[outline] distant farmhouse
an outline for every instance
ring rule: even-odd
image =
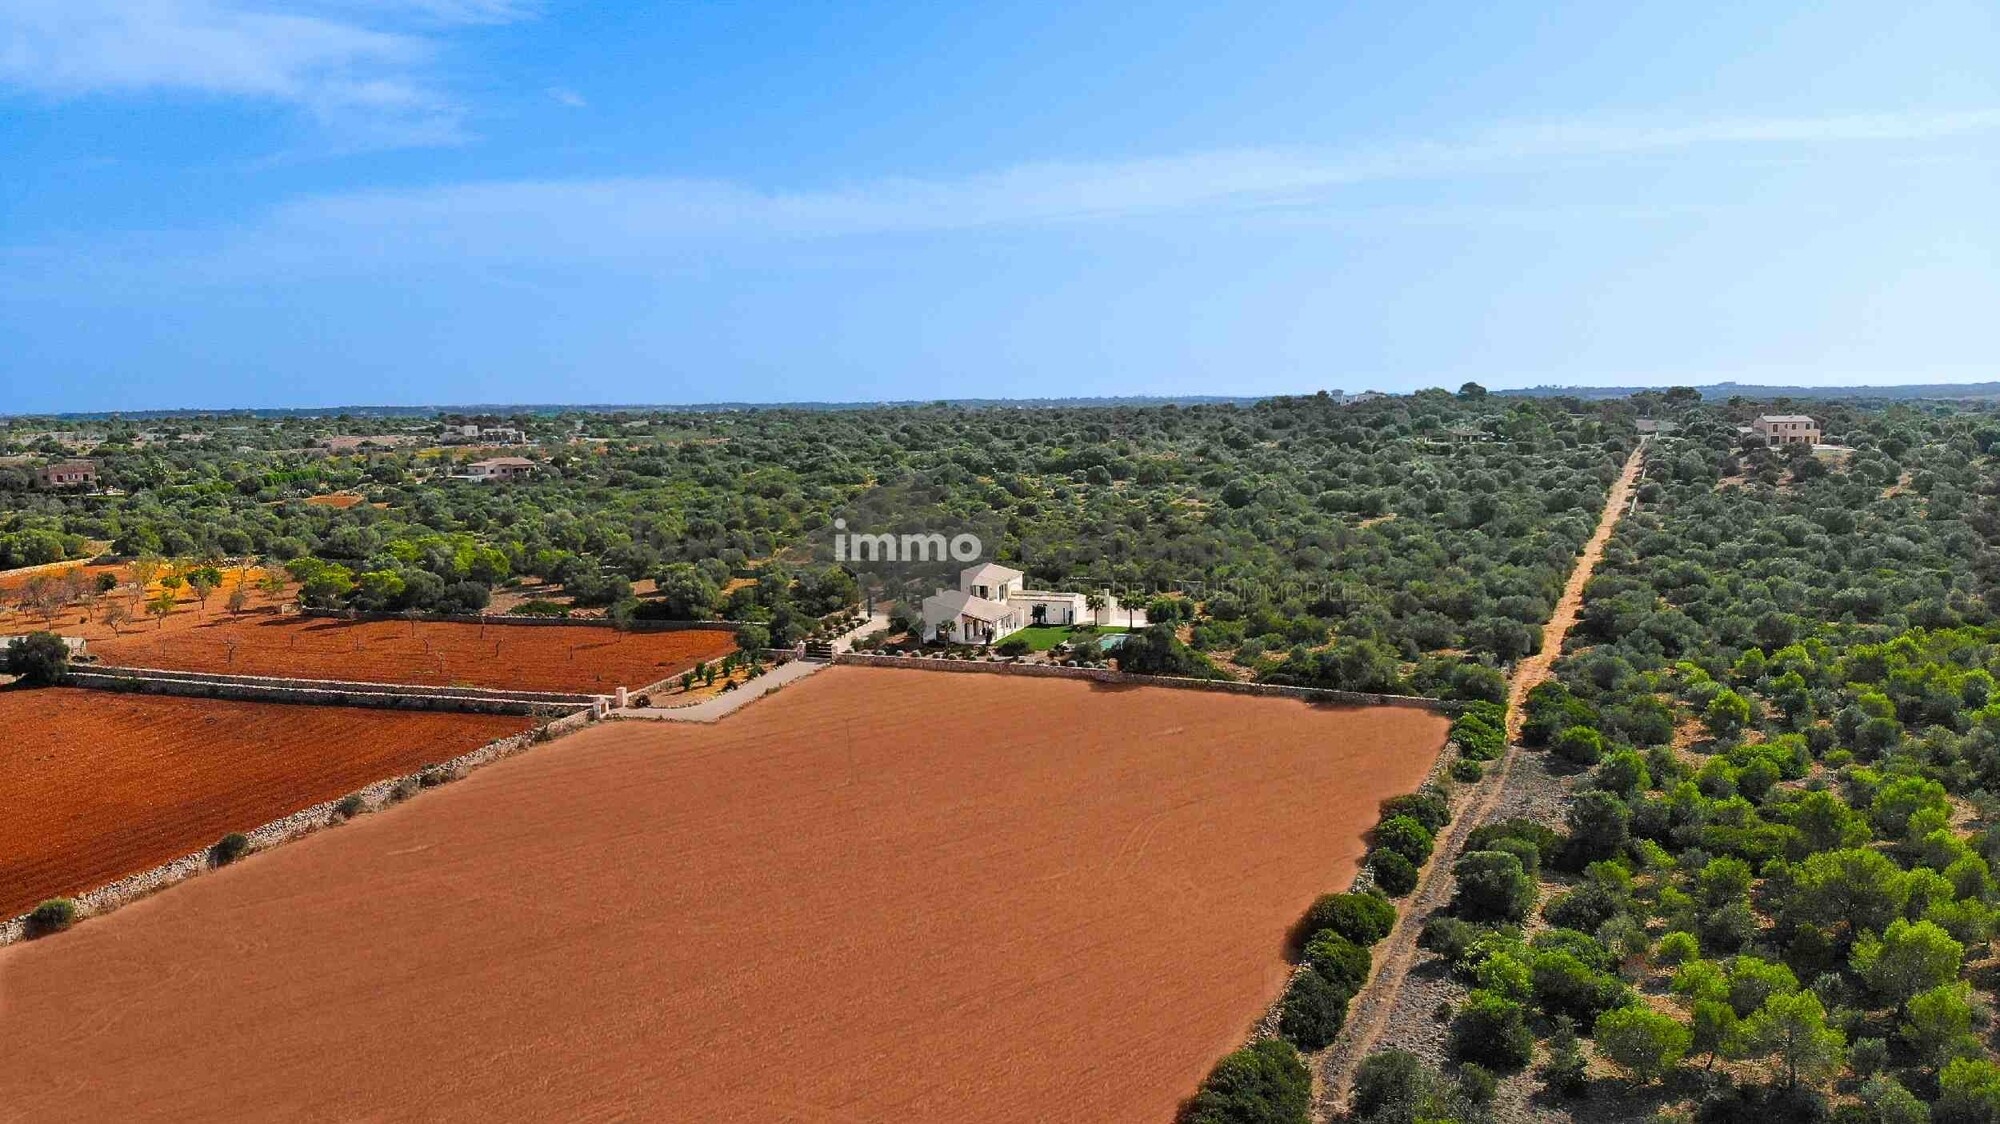
[[[1093,611],[1085,594],[1025,589],[1023,572],[995,563],[987,563],[963,569],[957,590],[942,590],[922,601],[923,640],[942,639],[971,644],[992,644],[1023,628],[1042,625],[1065,626],[1083,623],[1106,624],[1121,621],[1132,627],[1144,627],[1146,623],[1143,611],[1123,608],[1107,594],[1101,597],[1102,606]]]
[[[1798,414],[1759,415],[1751,424],[1750,431],[1761,437],[1767,445],[1820,444],[1822,435],[1819,424],[1809,416]]]
[[[537,466],[535,461],[520,457],[495,457],[468,464],[464,478],[477,482],[490,483],[511,482],[526,479],[531,476]]]
[[[521,429],[510,427],[484,427],[474,424],[449,424],[442,427],[442,439],[452,443],[519,444],[525,442],[525,434]]]
[[[98,466],[94,461],[78,459],[52,463],[36,470],[37,484],[44,488],[95,488],[98,482]]]

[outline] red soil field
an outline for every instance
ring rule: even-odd
[[[731,632],[705,629],[659,632],[628,632],[581,626],[536,626],[443,622],[357,621],[265,614],[235,618],[214,611],[206,621],[159,632],[139,625],[118,636],[92,640],[90,648],[105,664],[222,673],[434,685],[466,685],[522,690],[608,693],[618,686],[638,688],[675,675],[698,662],[720,658],[736,648]]]
[[[86,601],[67,606],[51,621],[14,603],[17,596],[33,575],[20,570],[0,572],[0,634],[51,629],[63,635],[83,637],[93,641],[141,630],[157,634],[163,628],[166,633],[207,624],[224,614],[228,596],[246,571],[237,566],[223,566],[224,584],[211,598],[205,610],[191,590],[183,586],[175,592],[178,608],[163,623],[148,614],[124,564],[66,563],[90,580],[109,572],[122,583],[119,591],[101,595],[91,594]],[[247,590],[249,611],[244,615],[277,614],[278,600],[253,587]],[[132,619],[116,630],[103,620],[104,611],[114,603],[124,607]],[[67,572],[56,567],[43,571],[59,579]],[[156,580],[146,592],[155,595],[163,589]],[[249,574],[253,582],[262,572],[252,569]]]
[[[330,507],[343,510],[360,504],[365,501],[365,497],[359,495],[342,493],[315,495],[307,498],[304,502],[309,505]]]
[[[203,848],[231,831],[246,830],[393,775],[408,773],[529,727],[530,718],[317,707],[55,689],[0,691],[0,845],[0,917],[14,917],[44,899],[89,889]]]
[[[0,595],[10,595],[18,593],[37,577],[57,580],[65,577],[72,571],[81,572],[88,579],[94,579],[98,573],[113,573],[124,579],[124,567],[107,564],[92,564],[79,560],[0,572]]]
[[[438,1118],[1165,1123],[1217,1057],[1238,1045],[1286,981],[1285,937],[1314,895],[1349,883],[1380,799],[1420,784],[1447,732],[1444,718],[1412,709],[1321,709],[1293,700],[992,675],[832,667],[711,727],[634,721],[602,724],[355,822],[217,871],[59,935],[0,950],[0,1103],[23,1115],[133,1119]]]

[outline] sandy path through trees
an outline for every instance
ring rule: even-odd
[[[1451,867],[1461,853],[1466,837],[1491,815],[1505,789],[1517,756],[1527,693],[1547,679],[1580,612],[1584,591],[1629,500],[1642,468],[1646,442],[1642,439],[1609,492],[1597,527],[1583,549],[1552,614],[1544,627],[1540,651],[1518,662],[1509,690],[1508,747],[1497,766],[1473,787],[1451,823],[1442,830],[1416,890],[1399,911],[1395,927],[1378,951],[1373,976],[1352,1004],[1344,1031],[1320,1059],[1317,1119],[1328,1120],[1343,1110],[1356,1068],[1383,1033],[1404,980],[1415,959],[1422,922],[1448,902],[1452,890]]]

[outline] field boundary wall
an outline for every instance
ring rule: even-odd
[[[890,667],[957,672],[978,672],[1044,678],[1070,678],[1113,684],[1158,686],[1265,697],[1283,697],[1324,704],[1366,706],[1397,706],[1449,714],[1457,708],[1447,701],[1429,697],[1342,691],[1338,690],[1180,677],[1130,674],[1106,668],[1074,668],[1039,664],[844,653],[835,656],[836,664],[876,667]]]
[[[129,667],[73,665],[67,674],[67,684],[91,689],[263,702],[518,715],[535,715],[589,708],[599,703],[601,696],[351,681],[295,679]]]
[[[366,810],[378,810],[407,798],[416,790],[459,779],[472,771],[585,726],[595,719],[592,711],[586,710],[553,720],[534,729],[494,741],[443,762],[406,774],[380,779],[348,795],[360,797]],[[211,869],[207,849],[174,859],[74,896],[80,919],[101,915]],[[345,821],[336,808],[349,797],[344,796],[297,811],[244,832],[254,852],[277,846]],[[0,948],[26,937],[27,914],[0,922]]]
[[[514,614],[451,614],[429,613],[413,615],[401,612],[314,608],[300,608],[299,615],[312,618],[359,621],[407,622],[413,619],[421,623],[483,624],[500,627],[579,627],[638,632],[701,630],[733,632],[739,622],[715,620],[654,620],[634,619],[622,626],[604,617],[554,617]]]

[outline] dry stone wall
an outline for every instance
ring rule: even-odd
[[[72,666],[67,680],[71,685],[96,689],[266,702],[526,715],[564,713],[597,704],[600,696],[491,689],[230,675],[157,669],[102,666]]]
[[[553,720],[533,730],[491,742],[459,756],[411,774],[381,779],[356,791],[366,810],[375,810],[405,799],[415,790],[459,779],[473,770],[585,726],[596,718],[593,711],[584,711]],[[79,919],[100,915],[210,869],[209,853],[205,850],[189,854],[75,896]],[[349,797],[344,796],[293,813],[244,832],[253,852],[286,843],[345,820],[336,809]],[[0,947],[25,938],[27,914],[0,923]]]
[[[973,672],[1047,678],[1070,678],[1117,684],[1150,685],[1267,697],[1284,697],[1325,704],[1365,706],[1399,706],[1450,714],[1455,707],[1443,700],[1428,697],[1366,693],[1221,680],[1130,674],[1106,668],[1079,668],[989,660],[963,660],[851,653],[838,654],[835,663],[862,666],[893,667],[960,672]]]

